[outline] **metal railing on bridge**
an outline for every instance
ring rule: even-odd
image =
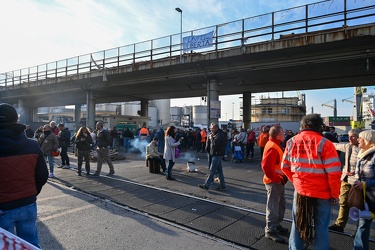
[[[218,52],[228,49],[287,37],[291,35],[306,34],[331,29],[342,29],[351,26],[373,23],[375,19],[375,6],[373,0],[329,0],[264,14],[204,28],[183,32],[183,36],[199,35],[214,31],[213,46],[205,49],[201,49],[197,52],[191,51],[182,55],[186,57],[191,53],[207,53]],[[179,57],[181,48],[180,33],[151,40],[83,55],[22,69],[0,73],[0,85],[2,91],[7,87],[21,87],[25,83],[32,83],[36,85],[64,81],[69,77],[80,74],[85,74],[98,71],[105,74],[107,69],[112,70],[131,65],[135,71],[137,65],[147,63],[152,64],[163,59],[171,63],[165,66],[180,63]]]

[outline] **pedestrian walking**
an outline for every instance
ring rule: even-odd
[[[108,130],[104,128],[103,122],[97,122],[96,127],[97,131],[96,132],[96,139],[97,165],[97,169],[93,175],[93,177],[99,177],[102,168],[103,160],[108,164],[110,170],[107,176],[110,176],[115,174],[114,167],[111,161],[109,153],[109,149],[111,145],[111,141],[110,134]]]

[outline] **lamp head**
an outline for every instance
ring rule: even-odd
[[[178,6],[176,9],[175,7],[175,10],[181,13],[182,13],[182,8],[181,10]]]

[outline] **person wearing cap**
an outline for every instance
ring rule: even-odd
[[[154,161],[158,161],[162,169],[164,175],[166,172],[166,164],[163,158],[162,157],[163,154],[158,151],[158,138],[156,137],[154,137],[152,141],[147,145],[146,150],[146,161],[150,158],[154,160]]]
[[[370,129],[371,130],[366,130],[359,133],[358,144],[360,150],[357,157],[358,158],[355,172],[355,176],[356,180],[353,185],[357,189],[361,190],[366,187],[366,202],[368,205],[370,211],[375,214],[375,131]],[[360,249],[369,250],[369,239],[372,219],[359,218],[358,228],[355,235],[354,242],[354,249]]]
[[[57,167],[59,167],[65,169],[69,169],[70,167],[70,163],[69,158],[67,152],[68,148],[70,145],[70,140],[71,134],[68,128],[63,125],[65,124],[60,123],[58,126],[58,127],[60,131],[58,134],[59,147],[61,147],[61,165]]]
[[[37,197],[48,178],[48,169],[41,150],[37,142],[26,137],[24,131],[26,126],[18,123],[18,115],[16,109],[10,105],[5,103],[0,103],[0,136],[1,140],[0,149],[0,167],[1,171],[0,178],[0,227],[18,236],[33,245],[40,248],[36,223],[37,213],[37,206],[36,201]]]

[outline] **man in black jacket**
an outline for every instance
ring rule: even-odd
[[[114,167],[110,159],[109,152],[109,148],[111,144],[111,140],[109,130],[105,129],[104,128],[103,122],[99,122],[96,124],[97,134],[97,150],[96,148],[97,154],[97,169],[95,173],[94,172],[93,177],[99,177],[102,167],[103,160],[106,161],[109,166],[110,170],[110,172],[106,175],[109,176],[115,174]]]
[[[59,167],[65,169],[69,169],[70,167],[69,156],[68,158],[67,150],[70,145],[70,140],[71,134],[68,128],[64,126],[65,125],[61,123],[57,125],[60,131],[58,134],[59,147],[61,147],[61,165],[57,167]]]
[[[22,124],[18,124],[18,114],[14,107],[5,103],[0,103],[0,172],[0,227],[12,233],[16,232],[19,237],[40,248],[36,224],[37,211],[36,198],[48,178],[48,171],[47,166],[40,148],[37,142],[26,137],[24,131],[26,127]]]
[[[210,173],[205,183],[203,184],[199,184],[198,186],[203,189],[208,189],[214,180],[214,176],[217,172],[219,176],[220,184],[215,190],[226,190],[223,172],[221,160],[225,153],[226,142],[227,138],[224,135],[223,131],[219,128],[217,124],[213,123],[211,124],[210,145],[210,151],[209,153],[212,157],[212,162],[210,168]]]

